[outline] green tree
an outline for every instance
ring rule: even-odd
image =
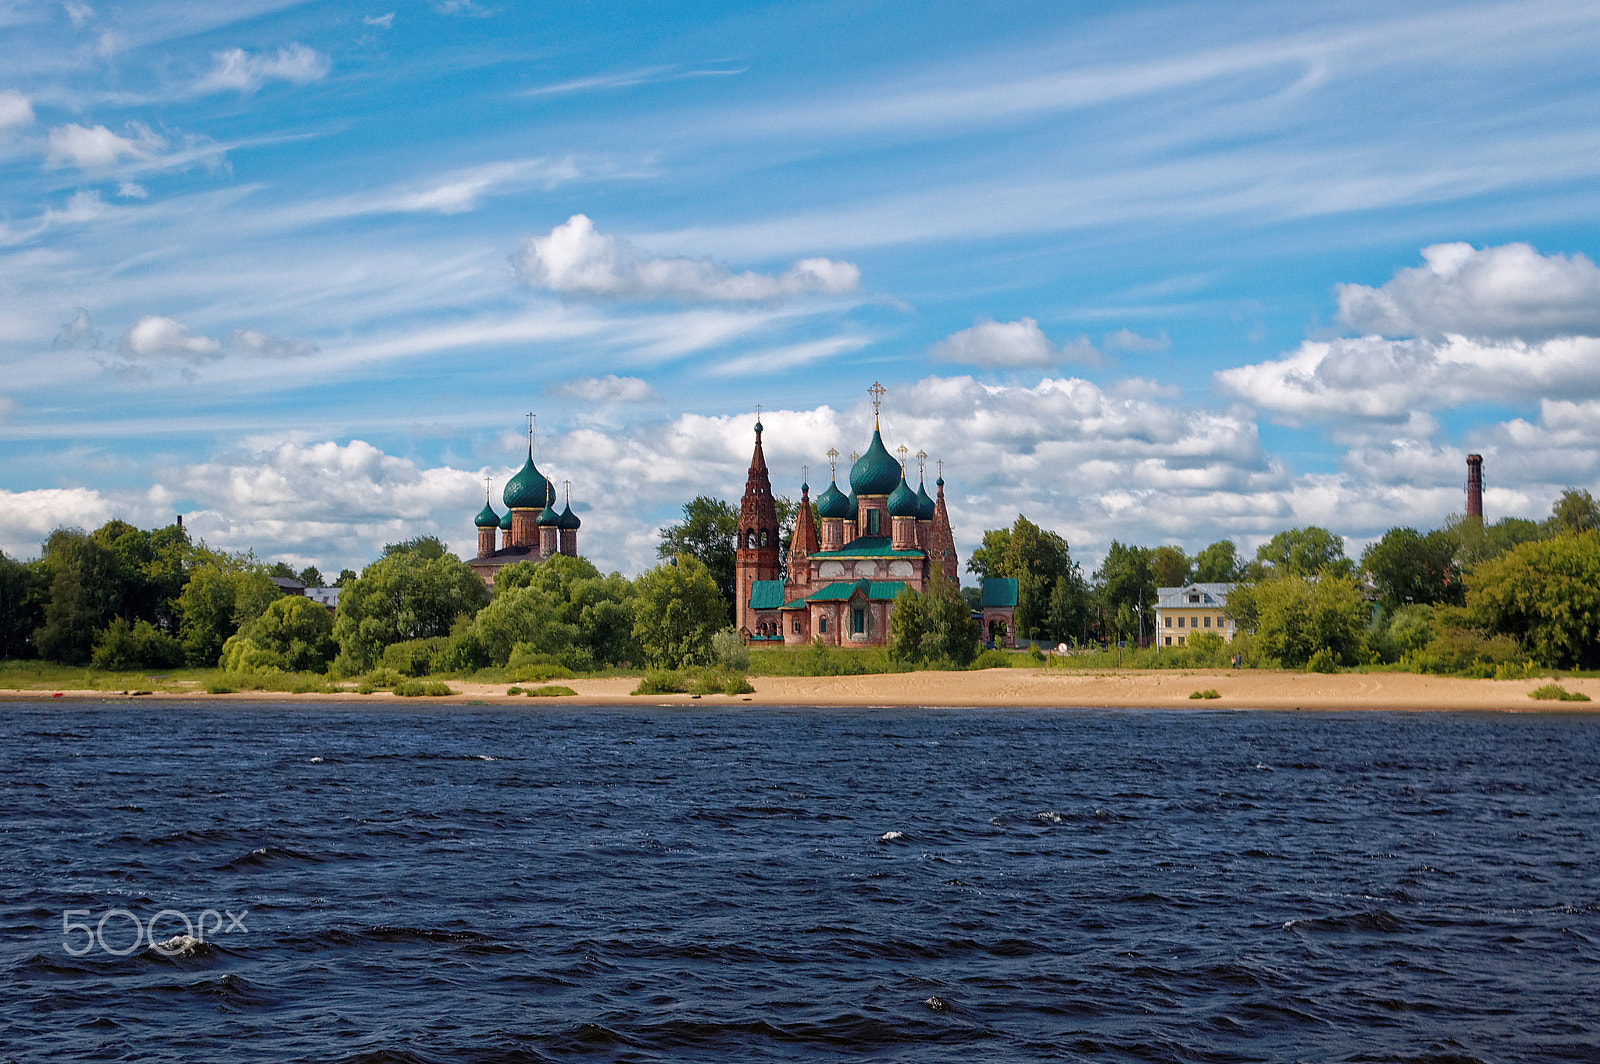
[[[1151,565],[1154,582],[1157,587],[1184,587],[1191,581],[1194,563],[1179,546],[1161,546],[1154,548],[1151,557]]]
[[[898,594],[890,620],[889,654],[897,661],[909,664],[927,664],[963,667],[970,663],[978,654],[978,632],[972,621],[971,611],[957,589],[936,568],[926,590],[920,594],[908,584]]]
[[[1258,549],[1256,559],[1257,574],[1291,574],[1306,577],[1314,576],[1326,569],[1337,575],[1353,575],[1354,565],[1345,555],[1342,538],[1319,526],[1308,526],[1279,533]]]
[[[242,633],[258,647],[275,655],[279,663],[277,667],[290,671],[308,671],[319,672],[325,669],[335,653],[332,613],[324,606],[301,595],[281,595]]]
[[[131,624],[122,616],[113,619],[97,639],[91,657],[92,668],[110,671],[129,671],[141,669],[167,669],[182,664],[184,659],[183,647],[177,639],[163,632],[150,622],[142,619]]]
[[[634,587],[617,572],[604,576],[586,559],[558,555],[539,564],[520,562],[502,568],[495,578],[494,593],[496,601],[516,588],[531,587],[545,593],[552,619],[572,628],[572,644],[580,652],[562,651],[582,668],[639,663],[643,658],[632,634],[634,619]],[[498,636],[484,644],[498,649],[505,642]]]
[[[289,564],[283,561],[279,561],[274,563],[269,567],[268,572],[269,577],[292,580],[298,580],[297,574]]]
[[[1447,518],[1445,529],[1457,538],[1459,544],[1457,558],[1459,564],[1465,569],[1499,556],[1520,543],[1537,541],[1545,537],[1545,530],[1539,523],[1523,518],[1507,517],[1487,526],[1477,519],[1468,519],[1457,513]]]
[[[180,618],[179,635],[188,663],[195,666],[216,666],[228,639],[252,623],[282,596],[259,565],[240,559],[227,559],[219,556],[195,567],[177,600],[176,609]]]
[[[1554,534],[1575,534],[1600,528],[1600,507],[1587,490],[1566,489],[1552,506],[1552,513],[1547,524]]]
[[[43,611],[43,623],[33,637],[40,657],[73,665],[88,662],[98,634],[112,619],[120,615],[123,587],[121,559],[113,548],[77,529],[57,528],[44,543],[43,560],[50,585]]]
[[[1013,578],[1018,580],[1018,603],[1015,621],[1017,633],[1027,638],[1075,638],[1079,631],[1069,611],[1058,617],[1052,606],[1057,588],[1063,580],[1081,586],[1081,572],[1071,558],[1068,542],[1057,533],[1043,529],[1019,513],[1011,528],[985,531],[981,544],[968,559],[967,570],[984,578]],[[1071,625],[1066,628],[1052,627],[1057,619]]]
[[[446,544],[435,535],[422,535],[397,543],[385,544],[381,557],[389,557],[400,554],[411,554],[420,556],[424,560],[435,560],[447,557],[453,557]]]
[[[320,588],[325,587],[324,577],[315,565],[311,565],[302,570],[298,575],[297,579],[308,588]]]
[[[1289,667],[1303,666],[1318,650],[1327,649],[1339,663],[1354,664],[1359,661],[1363,634],[1370,612],[1353,577],[1327,568],[1313,578],[1290,572],[1277,573],[1261,581],[1241,583],[1229,594],[1227,611],[1243,627],[1254,630],[1257,650]]]
[[[1094,573],[1098,591],[1098,603],[1102,626],[1122,634],[1132,634],[1141,627],[1140,618],[1153,619],[1156,600],[1156,587],[1152,565],[1152,551],[1147,548],[1124,545],[1114,539],[1102,564]]]
[[[1092,592],[1075,563],[1071,572],[1058,579],[1050,597],[1048,618],[1045,627],[1053,640],[1077,642],[1087,640],[1089,622],[1092,612]]]
[[[737,531],[738,509],[725,501],[708,496],[698,496],[683,506],[683,522],[662,529],[656,555],[667,562],[674,558],[693,557],[706,567],[727,607],[724,625],[731,623],[735,588],[735,538]]]
[[[490,598],[482,581],[467,564],[447,553],[429,558],[429,549],[393,551],[368,566],[357,580],[342,589],[333,635],[340,648],[334,667],[341,675],[356,675],[374,668],[385,646],[408,640],[449,635],[458,615],[475,616]]]
[[[1493,633],[1513,636],[1537,663],[1551,667],[1600,667],[1600,533],[1593,530],[1519,545],[1499,557],[1473,567],[1468,577],[1467,612],[1471,622]]]
[[[1207,546],[1195,556],[1195,581],[1206,583],[1229,583],[1237,581],[1240,575],[1240,565],[1235,544],[1231,540],[1225,539]]]
[[[341,571],[333,586],[341,589],[359,577],[355,571],[345,567]]]
[[[1370,575],[1384,605],[1391,610],[1406,604],[1431,605],[1441,603],[1461,606],[1465,600],[1465,587],[1456,557],[1461,542],[1451,531],[1439,530],[1424,534],[1410,528],[1392,528],[1362,553],[1361,568]]]
[[[42,564],[23,562],[9,558],[0,550],[0,659],[29,658],[35,655],[34,631],[44,623],[44,597],[48,584],[48,576]]]
[[[635,615],[633,634],[650,665],[662,668],[677,668],[687,664],[704,664],[712,660],[712,638],[715,632],[727,624],[728,605],[708,567],[692,554],[678,554],[676,564],[661,565],[642,574],[635,583]]]

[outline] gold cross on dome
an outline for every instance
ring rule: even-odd
[[[829,460],[830,468],[830,472],[836,476],[837,459],[840,453],[836,448],[830,448],[826,454]]]
[[[849,457],[852,467],[858,461],[860,456],[858,452],[852,452]]]
[[[492,477],[486,475],[484,479],[486,488],[486,501],[492,498]]]
[[[923,450],[919,450],[915,456],[919,462],[919,479],[925,472],[925,463],[928,457],[927,453]]]
[[[883,396],[887,390],[880,383],[875,381],[873,385],[868,389],[869,395],[871,395],[876,419],[880,409]]]
[[[908,452],[908,447],[903,444],[896,449],[899,456],[902,467],[902,473],[904,476],[904,470],[906,465]]]

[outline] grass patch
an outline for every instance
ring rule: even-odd
[[[1216,689],[1207,689],[1205,690],[1197,690],[1191,693],[1188,697],[1193,700],[1206,699],[1218,699],[1222,696]]]
[[[749,674],[763,676],[823,676],[876,674],[910,671],[891,660],[885,648],[841,648],[813,644],[805,647],[749,647]]]
[[[1591,702],[1590,696],[1581,692],[1570,692],[1560,685],[1555,683],[1549,683],[1535,689],[1529,693],[1529,697],[1536,700],[1552,700],[1576,702]]]
[[[578,693],[571,688],[563,685],[545,685],[523,690],[524,694],[531,697],[553,697],[574,696]]]
[[[686,693],[688,681],[683,673],[675,670],[647,670],[636,689],[630,693],[634,695],[656,695]]]
[[[995,648],[982,650],[966,668],[971,671],[976,671],[994,668],[1011,668],[1014,660],[1019,655]]]

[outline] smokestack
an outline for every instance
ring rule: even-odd
[[[1476,519],[1481,523],[1483,518],[1482,499],[1483,486],[1482,467],[1483,457],[1478,454],[1469,454],[1466,459],[1468,471],[1466,486],[1467,504],[1466,516],[1470,519]]]

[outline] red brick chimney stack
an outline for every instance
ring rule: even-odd
[[[1466,459],[1468,472],[1466,485],[1467,507],[1466,514],[1469,519],[1474,519],[1481,523],[1483,518],[1482,495],[1483,491],[1482,458],[1481,454],[1469,454]]]

